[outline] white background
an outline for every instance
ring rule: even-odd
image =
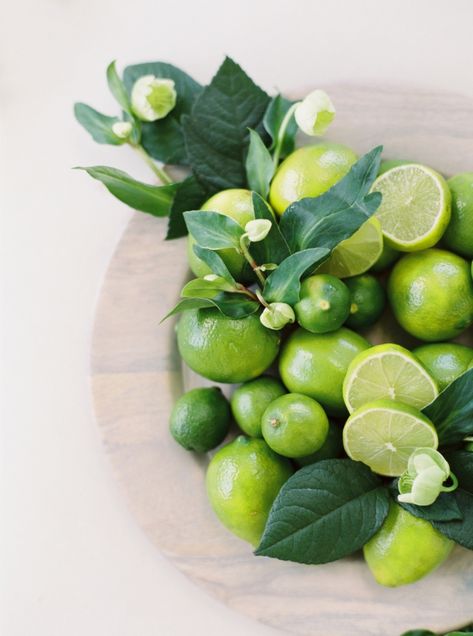
[[[72,120],[72,101],[81,99],[110,114],[116,108],[105,86],[104,69],[116,57],[120,68],[129,63],[159,59],[178,64],[202,82],[208,81],[225,53],[232,55],[265,89],[319,86],[335,81],[364,81],[450,89],[464,93],[473,92],[473,3],[469,0],[340,1],[292,0],[185,1],[167,0],[17,0],[2,6],[0,72],[1,140],[0,144],[2,293],[0,312],[2,333],[1,454],[2,515],[0,633],[5,636],[144,636],[273,634],[277,633],[227,610],[184,579],[149,544],[128,513],[103,454],[92,411],[88,382],[90,337],[96,299],[106,267],[131,212],[84,174],[70,170],[73,165],[112,164],[145,179],[150,175],[129,150],[97,145]]]

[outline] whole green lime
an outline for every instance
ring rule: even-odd
[[[467,370],[468,366],[473,360],[473,349],[464,345],[453,343],[433,343],[420,346],[412,351],[423,364],[429,372],[432,377],[436,380],[440,391],[444,389],[459,376]]]
[[[336,331],[325,334],[314,334],[300,328],[293,332],[283,346],[279,362],[279,367],[281,378],[289,391],[306,395],[318,401],[329,414],[334,416],[347,414],[342,392],[344,378],[349,365],[356,355],[370,346],[368,342],[360,335],[343,327]]]
[[[280,165],[273,179],[270,190],[270,205],[280,216],[291,203],[305,197],[317,197],[329,189],[342,178],[346,175],[357,159],[357,155],[349,148],[340,144],[329,142],[314,145],[302,147],[290,154]]]
[[[302,327],[313,333],[324,333],[336,330],[343,324],[349,315],[350,309],[350,294],[346,285],[337,277],[327,274],[319,274],[308,277],[302,282],[299,301],[294,306],[294,310],[297,320]]]
[[[306,456],[320,449],[324,443],[327,437],[329,425],[328,419],[321,405],[310,397],[301,394],[289,393],[274,400],[265,410],[261,422],[262,432],[265,440],[274,451],[283,456],[293,458]]]
[[[296,459],[296,463],[301,467],[326,459],[339,458],[343,452],[343,439],[342,435],[343,431],[342,427],[333,421],[330,421],[326,439],[320,449],[309,455],[297,458]]]
[[[469,264],[462,258],[447,251],[434,248],[406,255],[394,266],[388,284],[388,296],[396,319],[407,332],[423,341],[440,341],[456,337],[473,322],[473,284]]]
[[[243,189],[228,189],[217,193],[205,202],[200,209],[204,211],[214,211],[228,216],[239,223],[243,228],[249,221],[254,219],[254,214],[251,191]],[[252,280],[252,272],[245,258],[234,249],[229,248],[218,251],[234,278],[242,283]],[[187,245],[187,254],[189,265],[195,276],[202,277],[212,273],[209,267],[195,253],[193,248],[196,243],[193,237],[189,234]]]
[[[252,437],[262,437],[261,424],[261,418],[267,406],[277,398],[286,393],[286,389],[278,379],[268,376],[262,376],[243,384],[234,391],[231,397],[230,403],[232,412],[236,422],[243,432]]]
[[[385,241],[383,243],[383,249],[380,256],[375,264],[371,268],[372,271],[377,272],[382,272],[392,265],[397,261],[400,256],[400,252],[396,250],[392,247]]]
[[[473,172],[467,172],[455,176],[448,180],[448,185],[452,195],[452,213],[450,222],[443,236],[443,244],[452,251],[468,259],[473,259]]]
[[[184,312],[177,326],[177,341],[180,354],[187,365],[195,372],[215,382],[230,383],[240,383],[258,377],[271,365],[278,353],[280,341],[279,332],[267,329],[261,323],[257,314],[240,319],[233,319],[223,315],[216,309],[197,309]]]
[[[358,329],[367,327],[375,323],[380,317],[384,310],[386,302],[386,295],[383,287],[376,277],[369,274],[365,274],[354,277],[345,280],[345,283],[350,293],[350,313],[346,323],[350,328]]]
[[[386,586],[395,587],[412,583],[422,578],[441,564],[451,551],[454,543],[433,527],[430,522],[414,516],[402,508],[398,504],[392,503],[388,515],[380,529],[364,547],[364,555],[367,563],[374,577],[379,584]]]
[[[290,461],[278,455],[270,449],[264,440],[239,436],[216,453],[209,464],[206,477],[206,487],[211,506],[223,525],[237,536],[256,546],[259,542],[264,529],[271,506],[280,489],[293,472]]]
[[[228,432],[230,424],[230,408],[228,402],[219,388],[214,387],[210,388],[197,388],[189,391],[179,398],[172,411],[170,421],[170,431],[175,440],[187,450],[191,450],[203,453],[217,447],[225,438]]]

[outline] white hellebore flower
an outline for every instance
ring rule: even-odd
[[[248,238],[252,242],[258,242],[264,240],[268,234],[271,228],[272,224],[270,220],[264,219],[256,219],[248,222],[245,226],[245,232]]]
[[[265,308],[260,317],[260,322],[266,327],[273,330],[279,330],[289,323],[294,323],[295,319],[295,315],[291,306],[285,303],[277,302],[271,304]]]
[[[298,126],[305,133],[310,136],[322,136],[335,117],[335,109],[331,100],[325,91],[321,90],[314,90],[305,97],[296,107],[294,115]]]
[[[421,506],[428,506],[435,502],[440,493],[447,491],[454,490],[458,484],[455,476],[451,474],[449,464],[438,451],[428,448],[420,448],[413,452],[409,459],[407,471],[401,476],[398,486],[399,490],[398,501],[405,503],[415,504]],[[450,475],[454,484],[450,487],[444,487],[443,482],[447,480]]]
[[[142,121],[151,122],[164,118],[174,107],[176,103],[176,93],[174,80],[158,78],[153,75],[146,75],[139,78],[132,87],[131,98],[132,109],[136,116]]]
[[[132,131],[132,126],[131,122],[121,121],[115,122],[112,126],[112,131],[118,138],[123,139],[128,139]]]

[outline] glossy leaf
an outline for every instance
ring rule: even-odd
[[[206,191],[192,174],[191,176],[176,184],[176,193],[171,208],[167,230],[166,241],[184,236],[188,233],[183,214],[186,211],[199,209],[208,197],[208,193]]]
[[[233,286],[236,286],[237,284],[220,255],[215,251],[200,246],[196,244],[192,247],[195,253],[203,262],[205,262],[214,274],[224,279]]]
[[[163,318],[161,322],[173,315],[191,309],[196,309],[213,307],[218,309],[224,315],[232,318],[239,319],[244,318],[257,312],[261,306],[258,302],[245,298],[242,294],[238,294],[223,292],[212,298],[184,298]]]
[[[119,76],[116,69],[116,62],[113,60],[107,68],[106,74],[108,86],[111,92],[123,110],[129,114],[131,114],[131,106],[130,99],[123,82]]]
[[[161,319],[160,323],[164,322],[168,318],[188,310],[195,309],[210,308],[215,307],[214,303],[210,299],[192,298],[184,298],[179,301],[174,308],[170,311]]]
[[[216,212],[206,211],[189,211],[184,213],[185,221],[189,232],[200,246],[210,249],[239,248],[240,244],[239,241],[244,232],[243,228],[235,221],[227,216]]]
[[[216,279],[208,280],[204,278],[197,278],[190,281],[185,285],[181,291],[181,297],[198,298],[213,298],[218,295],[221,291],[235,292],[237,290],[222,277],[216,276]]]
[[[441,493],[433,504],[426,506],[419,506],[400,502],[397,498],[398,492],[393,490],[393,497],[398,504],[413,515],[417,517],[425,519],[429,521],[445,521],[460,520],[464,518],[459,507],[454,493]]]
[[[268,205],[259,194],[253,193],[252,197],[254,213],[256,219],[266,219],[272,222],[271,230],[265,240],[251,245],[250,250],[256,262],[260,265],[266,263],[274,263],[279,264],[290,255],[290,251],[285,239],[281,233],[276,219]]]
[[[74,106],[74,113],[77,120],[87,131],[98,144],[121,145],[126,141],[119,138],[113,133],[112,126],[121,120],[116,117],[109,117],[97,111],[86,104],[77,102]]]
[[[265,198],[268,196],[270,183],[274,173],[274,166],[272,157],[260,136],[256,131],[250,129],[250,142],[247,156],[245,164],[248,187]]]
[[[287,112],[294,102],[283,97],[279,94],[271,99],[264,116],[263,122],[265,129],[272,139],[271,149],[274,149],[276,140],[280,129],[281,124]],[[297,123],[292,117],[286,129],[282,145],[281,156],[282,158],[293,151],[295,146],[295,140],[297,132]]]

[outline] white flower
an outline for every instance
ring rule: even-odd
[[[130,135],[132,131],[132,126],[131,122],[121,121],[115,122],[112,126],[112,131],[118,138],[123,139],[127,139]]]
[[[428,448],[419,448],[410,455],[407,471],[401,476],[398,486],[399,490],[398,501],[423,506],[431,505],[437,498],[441,492],[451,490],[456,487],[456,479],[450,472],[450,467],[448,463],[438,451]],[[443,482],[447,480],[450,475],[454,482],[453,487],[444,488]]]
[[[291,306],[285,303],[277,302],[271,304],[265,308],[260,317],[260,322],[266,327],[273,330],[279,330],[289,323],[294,323],[295,319],[295,315]]]
[[[139,119],[143,121],[152,122],[164,118],[174,107],[176,103],[176,93],[174,80],[158,78],[153,75],[146,75],[139,78],[132,87],[131,98],[132,110]]]
[[[268,234],[271,229],[272,224],[270,220],[264,219],[256,219],[248,222],[245,226],[245,232],[251,242],[258,242],[264,240]]]
[[[319,136],[324,134],[326,130],[333,120],[336,112],[332,102],[328,95],[322,90],[315,90],[306,96],[304,100],[298,104],[295,110],[295,119],[300,129],[309,136]]]

